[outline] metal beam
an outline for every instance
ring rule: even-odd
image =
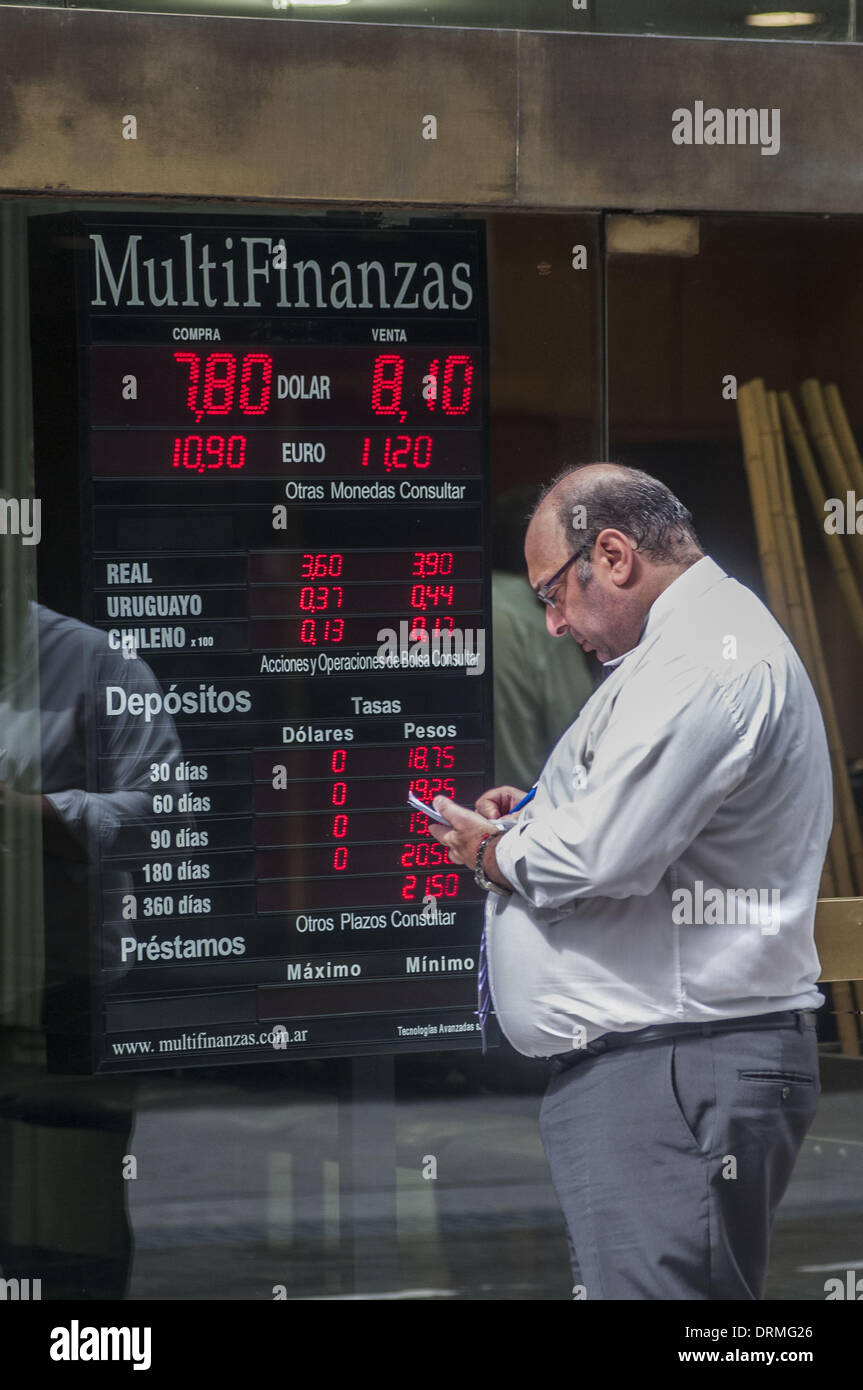
[[[497,205],[510,201],[515,173],[515,33],[307,23],[283,26],[271,21],[1,7],[0,12],[0,190],[56,194],[116,194],[194,198]],[[136,138],[123,138],[125,116],[135,116]],[[424,138],[430,130],[429,115],[437,121],[436,139]]]

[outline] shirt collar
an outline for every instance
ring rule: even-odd
[[[726,572],[710,557],[705,555],[682,573],[658,595],[648,611],[636,647],[602,664],[606,671],[613,670],[644,642],[645,638],[656,630],[672,612],[695,601],[718,581],[727,577]]]

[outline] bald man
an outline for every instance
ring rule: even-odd
[[[816,899],[833,813],[831,772],[823,723],[811,683],[787,636],[758,598],[703,553],[688,511],[664,484],[644,473],[609,463],[566,470],[545,490],[524,543],[528,572],[552,634],[595,652],[607,675],[545,762],[534,800],[514,815],[524,790],[503,785],[483,793],[472,812],[441,796],[434,803],[453,825],[430,831],[488,892],[482,954],[500,1027],[519,1053],[549,1059],[551,1074],[540,1114],[542,1138],[569,1233],[575,1299],[762,1299],[773,1221],[820,1095],[814,1011],[823,1004],[813,932]]]

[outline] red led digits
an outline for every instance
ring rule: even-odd
[[[411,458],[412,465],[417,468],[426,468],[430,467],[432,452],[432,440],[430,436],[417,436],[414,442]]]
[[[202,413],[209,415],[225,415],[231,412],[234,401],[234,387],[237,365],[233,355],[226,353],[212,353],[207,356],[205,368],[202,407]]]
[[[175,351],[173,359],[190,370],[185,404],[198,422],[206,415],[227,415],[233,408],[237,367],[237,359],[230,353],[213,353],[206,355],[201,405],[198,400],[201,381],[201,359],[199,354]],[[236,471],[245,467],[247,442],[245,436],[189,435],[177,437],[173,440],[172,466],[200,473],[225,466]],[[266,363],[265,376],[268,384],[272,374],[272,361],[261,354],[249,354],[243,360],[243,379],[247,380],[247,363],[249,373],[254,362]],[[259,404],[251,408],[246,389],[245,402],[241,387],[241,410],[248,414],[260,414]],[[267,383],[265,401],[269,402],[269,387]]]
[[[459,876],[457,872],[425,874],[420,888],[420,877],[415,873],[406,874],[401,895],[405,901],[414,901],[426,897],[456,897],[459,892]],[[401,846],[400,862],[401,868],[418,869],[431,869],[451,863],[445,846],[431,838],[418,843],[406,842]],[[412,746],[408,751],[408,768],[423,770],[453,767],[455,759],[455,745],[424,744]],[[454,780],[447,778],[425,776],[412,778],[409,788],[422,800],[430,803],[439,794],[455,797]],[[413,812],[410,819],[409,834],[422,834],[428,831],[428,818],[419,812]]]
[[[417,843],[405,843],[402,848],[402,852],[400,862],[403,867],[411,868],[418,867],[424,868],[449,863],[446,847],[433,839]]]
[[[423,770],[431,768],[451,768],[454,764],[454,745],[438,745],[419,745],[409,749],[408,767],[412,769]]]
[[[346,845],[335,846],[333,853],[332,867],[335,872],[345,872],[348,867],[349,851]],[[331,793],[331,802],[334,807],[344,806],[347,799],[347,782],[340,780],[332,782]],[[346,813],[338,813],[333,816],[332,833],[334,838],[343,839],[347,836],[349,819]],[[346,749],[337,749],[332,752],[330,759],[330,770],[337,775],[345,771],[347,758]]]
[[[339,553],[325,553],[305,553],[302,558],[301,577],[309,578],[337,577],[341,575],[343,566],[343,555]]]
[[[183,352],[174,352],[174,358],[178,363],[187,365],[189,369],[189,380],[187,392],[187,407],[194,415],[198,422],[202,417],[202,413],[197,410],[197,395],[200,376],[200,358],[198,354]]]
[[[407,468],[407,456],[411,450],[411,437],[406,435],[401,435],[396,438],[397,448],[391,449],[392,441],[388,436],[385,441],[384,460],[384,467],[387,472],[392,468]]]
[[[404,421],[407,412],[401,409],[402,389],[405,366],[403,358],[397,354],[379,354],[375,360],[373,371],[371,394],[371,408],[374,413],[381,415],[395,415]]]
[[[316,646],[320,644],[337,643],[343,641],[345,624],[343,619],[339,618],[321,620],[308,617],[301,622],[299,636],[302,643],[308,645]]]
[[[172,467],[176,468],[181,466],[203,471],[203,465],[201,459],[203,447],[203,440],[197,436],[188,436],[184,439],[174,438]]]
[[[333,644],[343,641],[345,626],[342,618],[319,620],[307,617],[300,625],[300,641],[306,645]],[[306,585],[300,589],[299,606],[302,610],[314,612],[333,607],[340,608],[343,603],[343,587],[338,585]],[[336,577],[342,574],[343,557],[341,553],[318,552],[302,554],[301,573],[302,578]]]
[[[299,601],[299,606],[302,610],[311,612],[324,610],[331,607],[340,608],[343,603],[343,587],[335,585],[331,586],[326,585],[322,586],[305,586],[300,590]]]
[[[464,415],[469,411],[473,365],[470,357],[464,354],[456,354],[447,357],[444,369],[441,396],[441,405],[444,412],[451,416]],[[461,399],[457,404],[454,399],[453,378],[458,368],[462,369],[463,374],[460,390]]]
[[[218,468],[223,466],[225,461],[225,440],[223,436],[210,436],[206,439],[205,450],[210,459],[217,459],[216,463],[208,461],[207,468]]]
[[[227,445],[227,454],[225,462],[229,468],[239,469],[245,466],[246,458],[246,440],[244,436],[233,435],[228,438]]]
[[[270,412],[275,362],[271,354],[260,352],[234,353],[222,350],[203,354],[176,350],[172,356],[179,367],[186,369],[185,406],[198,424],[206,417],[225,417],[235,413],[245,417],[261,417]],[[427,373],[407,382],[407,359],[398,353],[380,353],[374,359],[369,403],[372,414],[405,423],[412,403],[420,404],[419,395],[426,411],[454,419],[468,415],[472,407],[474,362],[468,353],[455,353],[429,361]],[[386,468],[429,468],[431,461],[433,442],[429,435],[387,437],[379,446],[384,452],[381,460]],[[371,465],[375,443],[366,437],[363,444],[363,466]]]
[[[423,610],[430,607],[447,606],[452,606],[454,599],[454,586],[416,584],[411,587],[410,603],[412,608]]]
[[[244,436],[234,435],[227,437],[220,435],[201,436],[190,435],[183,437],[175,437],[173,443],[172,466],[202,473],[208,470],[218,469],[225,466],[234,470],[244,468],[246,461],[246,440]]]
[[[453,571],[453,552],[420,551],[414,552],[413,559],[412,575],[419,577],[428,577],[448,575]]]
[[[434,897],[457,897],[459,886],[459,877],[457,873],[427,875],[425,882],[425,894]]]
[[[470,410],[474,369],[473,361],[469,354],[458,353],[447,356],[440,377],[440,358],[432,359],[423,378],[424,385],[422,393],[426,409],[433,413],[437,410],[450,417],[465,416]],[[376,356],[373,369],[370,405],[376,415],[395,416],[402,422],[407,418],[407,410],[402,406],[405,371],[405,359],[398,354],[389,353]]]
[[[422,890],[419,889],[419,876],[415,874],[406,875],[401,894],[403,900],[416,901],[420,898],[430,897],[445,897],[452,898],[458,896],[459,890],[459,873],[438,874],[425,875]]]
[[[174,352],[174,360],[190,369],[186,400],[187,406],[198,422],[206,415],[229,415],[235,406],[238,357],[231,353],[217,352],[208,354],[204,361],[203,388],[199,405],[199,387],[201,383],[201,359],[199,354],[184,352]],[[239,412],[248,416],[259,416],[265,414],[270,405],[273,368],[272,356],[261,353],[247,353],[242,358],[240,369]]]
[[[249,353],[244,356],[242,365],[239,398],[239,407],[241,412],[249,416],[265,414],[269,406],[273,368],[272,358],[266,354],[258,353]],[[256,367],[260,367],[260,380],[256,383],[252,380]],[[257,403],[252,403],[250,396],[255,390],[258,394]]]
[[[397,435],[394,440],[389,435],[383,438],[366,436],[363,440],[362,457],[362,467],[367,467],[378,460],[372,457],[373,446],[376,454],[380,453],[380,461],[385,471],[393,469],[406,469],[410,467],[424,469],[430,466],[432,458],[433,442],[431,437],[426,435],[415,436],[405,435]]]
[[[428,640],[428,620],[424,614],[412,614],[410,620],[411,627],[410,632],[411,638],[419,641]],[[453,630],[455,625],[455,619],[448,615],[435,615],[432,631]]]
[[[453,779],[448,779],[420,777],[413,779],[410,783],[409,790],[414,792],[418,799],[430,804],[435,796],[442,795],[454,799],[456,794]]]

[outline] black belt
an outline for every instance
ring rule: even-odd
[[[718,1033],[793,1027],[802,1032],[804,1028],[816,1026],[817,1015],[815,1010],[798,1010],[719,1020],[709,1023],[685,1023],[650,1026],[639,1030],[624,1032],[607,1032],[584,1046],[549,1058],[552,1074],[558,1074],[588,1057],[600,1055],[607,1051],[685,1036],[708,1037]]]

